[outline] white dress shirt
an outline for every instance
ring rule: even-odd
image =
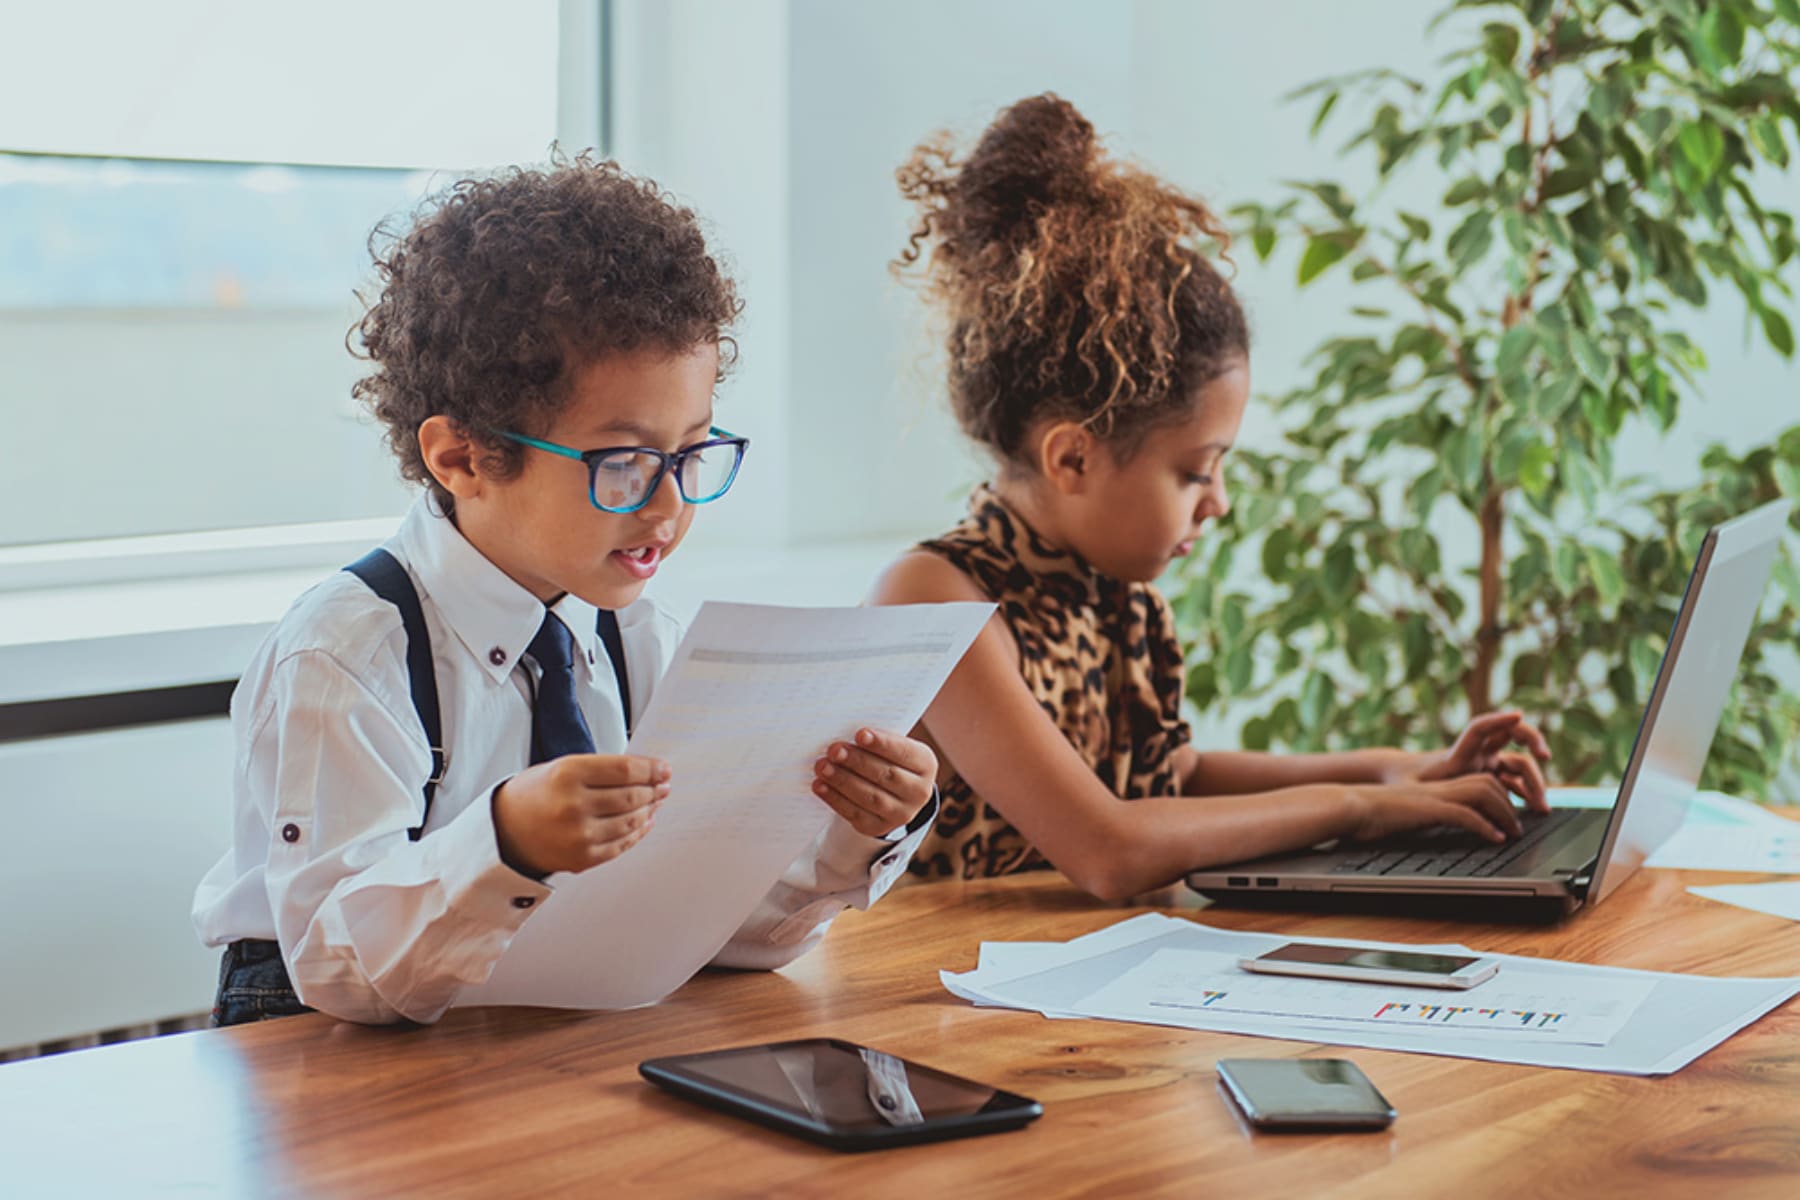
[[[386,547],[407,570],[418,592],[433,651],[447,763],[419,841],[407,836],[419,823],[432,757],[409,691],[404,631],[398,611],[349,572],[339,572],[302,595],[258,650],[231,699],[235,751],[233,844],[197,888],[192,919],[200,936],[211,947],[246,938],[276,940],[300,1001],[340,1018],[371,1023],[437,1020],[464,986],[483,982],[550,888],[511,869],[499,857],[491,809],[494,788],[529,764],[533,662],[521,657],[543,620],[544,607],[420,500]],[[785,873],[713,961],[719,966],[774,968],[811,949],[844,906],[866,908],[898,878],[927,828],[896,841],[867,837],[835,814],[815,845]],[[568,595],[553,609],[573,633],[576,692],[600,753],[623,753],[627,738],[617,684],[590,605]],[[647,597],[618,612],[635,717],[643,712],[680,639],[680,625]]]

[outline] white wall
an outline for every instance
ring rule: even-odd
[[[0,973],[0,1049],[206,1011],[212,1004],[219,954],[200,946],[189,921],[194,886],[228,845],[231,754],[228,722],[220,719],[0,745],[0,816],[7,833],[0,841]]]

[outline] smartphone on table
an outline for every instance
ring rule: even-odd
[[[1468,989],[1496,975],[1500,965],[1496,961],[1476,955],[1408,951],[1299,942],[1291,942],[1254,958],[1240,959],[1240,967],[1248,971],[1354,981],[1455,989]]]
[[[843,1151],[869,1150],[1016,1129],[1042,1115],[1042,1107],[1032,1099],[838,1039],[815,1038],[651,1059],[639,1065],[644,1079],[691,1100]]]
[[[1373,1131],[1387,1128],[1395,1120],[1396,1111],[1354,1063],[1344,1059],[1226,1059],[1216,1063],[1220,1085],[1255,1129],[1271,1131]]]

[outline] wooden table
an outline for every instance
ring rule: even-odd
[[[0,1195],[495,1196],[707,1195],[975,1197],[1604,1196],[1800,1196],[1800,1004],[1781,1008],[1671,1078],[1644,1079],[1358,1049],[1350,1052],[1401,1112],[1384,1134],[1251,1135],[1216,1089],[1217,1057],[1319,1054],[1310,1044],[975,1009],[943,991],[936,970],[972,967],[980,940],[1064,939],[1103,927],[1143,907],[1101,907],[1049,873],[1005,881],[905,887],[865,914],[847,913],[819,950],[779,974],[706,973],[655,1009],[594,1015],[530,1010],[458,1010],[430,1029],[367,1029],[317,1015],[115,1046],[0,1067]],[[634,1064],[652,1055],[812,1035],[842,1036],[1040,1098],[1047,1115],[1021,1132],[866,1155],[841,1155],[687,1105],[640,1082]],[[1605,904],[1558,927],[1532,929],[1391,918],[1252,913],[1209,907],[1200,916],[1219,927],[1414,941],[1464,940],[1483,949],[1706,974],[1780,975],[1800,971],[1800,925],[1687,895],[1689,883],[1746,881],[1753,877],[1643,870]]]

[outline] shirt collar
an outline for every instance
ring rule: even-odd
[[[421,497],[409,512],[396,537],[401,555],[446,624],[493,680],[506,680],[540,627],[545,606],[466,540],[452,520],[436,512],[427,497]],[[572,595],[565,595],[552,609],[571,631],[580,669],[591,673],[596,659],[596,609]]]

